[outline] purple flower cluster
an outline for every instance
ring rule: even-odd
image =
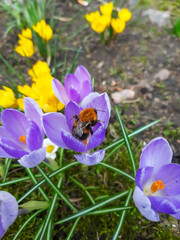
[[[166,140],[161,137],[159,137],[152,140],[144,149],[141,155],[140,162],[140,167],[136,174],[135,180],[136,186],[133,196],[134,201],[136,206],[144,217],[151,221],[159,221],[159,216],[158,211],[164,213],[169,214],[175,218],[180,219],[180,165],[171,162],[172,158],[172,152],[171,148]]]
[[[74,74],[69,74],[66,76],[64,86],[57,80],[53,79],[52,83],[54,91],[58,99],[66,105],[65,112],[65,116],[61,113],[52,113],[44,114],[37,103],[32,98],[24,98],[24,114],[17,110],[11,109],[7,109],[2,112],[1,117],[2,126],[0,128],[0,157],[9,158],[17,158],[20,164],[25,167],[31,168],[36,166],[44,160],[46,156],[46,148],[43,148],[44,130],[49,139],[60,148],[70,149],[83,154],[81,155],[76,154],[75,157],[78,161],[86,165],[93,165],[98,163],[103,160],[105,152],[103,149],[90,154],[90,150],[91,150],[99,145],[103,140],[105,136],[105,132],[109,121],[111,109],[109,98],[106,93],[100,94],[96,92],[92,92],[92,87],[90,74],[88,72],[83,66],[78,66]],[[79,119],[80,113],[82,116],[82,111],[86,120]]]

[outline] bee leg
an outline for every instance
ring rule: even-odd
[[[79,119],[77,115],[76,115],[72,116],[72,118],[70,120],[74,119],[73,118],[77,120]]]

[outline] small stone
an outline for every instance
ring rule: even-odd
[[[104,87],[106,85],[106,81],[103,81],[102,84]]]
[[[104,61],[102,61],[98,63],[97,68],[99,69],[103,67],[104,63]]]
[[[111,94],[111,98],[112,98],[115,104],[117,104],[121,103],[126,100],[133,99],[134,99],[135,95],[135,92],[133,90],[127,89],[125,89],[120,92],[115,92]]]
[[[158,25],[159,27],[166,26],[169,24],[170,24],[170,11],[161,11],[153,9],[148,9],[144,11],[143,11],[142,15],[144,16],[148,16],[148,17],[152,23],[154,23]]]
[[[161,81],[164,80],[168,79],[169,75],[170,75],[170,71],[166,69],[161,69],[156,75],[155,73],[154,79],[157,79]]]

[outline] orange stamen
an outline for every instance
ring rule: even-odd
[[[155,182],[151,185],[151,189],[150,187],[152,193],[154,193],[160,189],[163,190],[165,186],[165,184],[160,180],[159,180]]]
[[[26,136],[25,135],[21,135],[23,136],[19,137],[20,141],[24,143],[25,145],[26,143]]]

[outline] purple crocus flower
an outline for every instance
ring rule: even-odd
[[[103,140],[105,136],[105,131],[109,121],[111,108],[109,98],[106,93],[100,94],[96,92],[90,94],[83,99],[80,105],[73,101],[70,101],[67,105],[65,109],[65,116],[61,113],[48,113],[43,115],[43,123],[45,131],[49,139],[61,148],[70,149],[84,154],[80,155],[76,154],[75,157],[78,161],[86,165],[92,165],[97,164],[104,159],[105,150],[100,150],[93,153],[89,155],[89,151],[98,146]],[[76,121],[78,120],[74,118],[75,114],[78,117],[82,110],[87,109],[92,109],[92,108],[97,110],[97,117],[98,121],[94,126],[90,126],[87,122],[86,126],[90,127],[90,131],[88,133],[88,137],[82,140],[78,139],[72,132],[75,120]]]
[[[140,162],[140,167],[136,174],[135,180],[136,186],[133,196],[134,201],[136,206],[144,217],[151,221],[159,221],[159,216],[158,211],[164,213],[169,214],[175,218],[180,219],[180,165],[171,162],[172,156],[172,152],[171,148],[166,140],[161,137],[159,137],[152,140],[144,149],[141,155]]]
[[[93,91],[91,80],[91,77],[88,71],[82,66],[78,66],[74,74],[68,74],[65,79],[64,83],[64,87],[58,80],[54,79],[52,80],[52,84],[53,90],[56,96],[63,104],[67,105],[70,100],[71,100],[77,103],[81,102],[87,95]]]
[[[17,218],[18,212],[18,204],[14,196],[13,196],[9,193],[5,191],[0,191],[0,237],[1,239],[9,227],[15,220]]]
[[[42,147],[44,137],[44,133],[43,128],[41,123],[41,119],[42,111],[38,104],[31,98],[24,98],[24,104],[25,114],[24,114],[17,110],[13,109],[7,109],[2,112],[1,117],[1,121],[3,126],[0,127],[0,157],[9,158],[18,158],[18,161],[22,166],[30,168],[34,167],[44,160],[46,153],[46,149]]]

